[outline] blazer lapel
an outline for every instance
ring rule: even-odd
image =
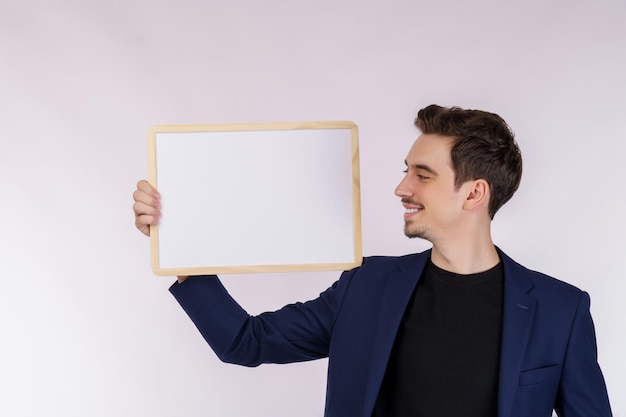
[[[507,417],[511,415],[515,393],[517,388],[525,351],[528,343],[536,306],[536,299],[527,293],[534,287],[532,283],[527,277],[525,268],[516,263],[502,252],[499,253],[504,264],[504,288],[503,311],[503,322],[500,365],[499,382],[498,417]]]
[[[380,308],[372,349],[372,359],[366,391],[364,408],[365,416],[371,416],[386,369],[388,361],[396,336],[399,326],[409,301],[427,263],[430,258],[431,250],[410,256],[401,260],[396,271],[389,273],[381,298]]]

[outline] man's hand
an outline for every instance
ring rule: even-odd
[[[150,225],[157,225],[160,217],[160,195],[156,189],[149,183],[145,180],[142,180],[137,183],[137,188],[133,194],[134,203],[133,205],[133,209],[135,216],[135,225],[139,231],[148,236],[150,235]]]

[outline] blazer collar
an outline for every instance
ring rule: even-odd
[[[536,299],[529,294],[534,286],[529,277],[528,270],[514,261],[498,249],[499,254],[504,266],[503,320],[499,380],[498,411],[498,417],[510,417],[512,410],[515,392],[517,388],[523,360],[530,336],[536,305]]]
[[[397,269],[389,273],[386,278],[386,283],[382,293],[380,307],[372,349],[372,357],[364,406],[365,416],[371,416],[386,369],[389,357],[403,316],[414,290],[431,255],[431,250],[420,253],[404,256],[398,262]]]

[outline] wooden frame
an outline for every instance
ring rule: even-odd
[[[160,224],[151,228],[151,247],[152,269],[156,275],[179,275],[326,270],[348,270],[362,263],[358,138],[357,126],[351,122],[304,122],[300,123],[271,123],[155,126],[149,132],[149,181],[160,191],[162,208]]]

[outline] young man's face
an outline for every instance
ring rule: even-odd
[[[409,237],[421,237],[434,243],[453,234],[457,230],[457,226],[462,219],[464,196],[464,186],[456,191],[454,183],[455,176],[450,155],[452,143],[452,139],[447,137],[427,134],[423,134],[417,138],[409,152],[406,161],[407,166],[406,175],[395,190],[395,194],[402,199],[402,203],[406,210],[404,215],[405,225],[405,234]]]

